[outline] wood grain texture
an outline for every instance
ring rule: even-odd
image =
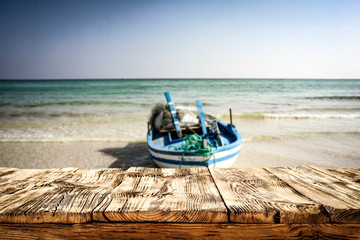
[[[303,167],[283,168],[268,168],[267,170],[280,178],[299,193],[309,198],[316,203],[322,204],[328,213],[332,223],[360,223],[360,193],[359,170],[351,169],[333,169],[319,168],[307,166],[301,166]]]
[[[102,203],[115,187],[121,183],[124,173],[122,169],[92,170],[64,169],[31,170],[25,169],[12,169],[7,171],[2,169],[0,177],[0,222],[17,223],[78,223],[89,222],[94,220],[101,221],[106,221],[102,214],[97,212],[97,206]]]
[[[226,205],[229,210],[230,218],[230,222],[249,223],[325,223],[329,222],[326,212],[322,205],[314,202],[309,198],[296,191],[284,181],[268,171],[260,168],[222,169],[214,169],[210,170],[223,198]]]
[[[126,171],[119,169],[105,169],[81,170],[73,168],[63,169],[24,169],[0,168],[0,223],[64,223],[68,224],[94,222],[122,222],[217,223],[222,222],[286,224],[300,223],[307,224],[339,223],[360,224],[360,169],[319,168],[306,166],[289,168],[273,168],[209,169],[205,168],[177,169],[131,168]]]
[[[146,222],[227,222],[227,211],[207,168],[178,169],[132,168],[128,169],[121,185],[114,189],[112,193],[112,200],[104,213],[106,217],[109,221]]]
[[[72,225],[54,224],[0,224],[0,236],[4,239],[17,239],[21,240],[26,239],[91,239],[168,239],[205,239],[209,240],[218,239],[290,239],[334,239],[338,240],[355,239],[360,239],[360,224],[294,224],[290,225],[284,224],[202,224],[166,223],[93,223],[91,224],[76,224]]]
[[[12,169],[2,169],[1,173],[0,196],[0,222],[7,223],[82,223],[95,221],[162,222],[227,222],[227,211],[207,168],[198,168],[177,170],[171,169],[130,168],[125,172],[120,169],[86,170],[72,169],[28,170]]]

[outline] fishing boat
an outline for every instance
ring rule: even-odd
[[[201,166],[210,167],[231,167],[238,157],[241,149],[242,138],[232,123],[231,110],[230,111],[230,124],[227,124],[213,117],[205,117],[202,104],[201,100],[197,100],[198,115],[195,117],[196,121],[189,121],[189,114],[187,113],[182,116],[179,110],[175,108],[170,92],[165,92],[167,103],[164,107],[152,112],[152,117],[148,125],[147,141],[150,154],[154,161],[159,167],[166,168],[188,168]],[[171,116],[170,120],[164,116]]]

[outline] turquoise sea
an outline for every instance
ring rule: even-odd
[[[171,91],[175,105],[195,106],[196,99],[202,100],[205,111],[217,115],[225,122],[229,122],[228,108],[232,109],[234,123],[244,139],[243,148],[235,167],[313,165],[335,167],[360,168],[360,80],[282,79],[117,79],[107,80],[99,79],[97,80],[36,80],[0,81],[0,143],[29,142],[33,143],[58,142],[145,142],[147,125],[151,109],[157,102],[165,102],[164,91]]]

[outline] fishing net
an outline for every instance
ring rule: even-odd
[[[215,146],[211,144],[209,140],[207,138],[203,139],[203,137],[199,135],[195,134],[185,136],[182,141],[180,146],[173,149],[178,150],[183,150],[183,152],[179,167],[180,169],[185,161],[184,157],[186,153],[195,153],[200,156],[207,158],[203,161],[200,161],[194,165],[204,166],[213,156],[214,162],[214,167],[215,165],[215,158],[214,154],[218,149],[218,145],[216,141],[214,141],[215,145]],[[206,146],[204,146],[203,141],[207,141],[207,142]]]
[[[152,108],[151,112],[151,116],[149,121],[152,127],[154,127],[158,130],[163,129],[173,129],[174,127],[172,117],[168,105],[163,103],[158,103]],[[176,109],[177,114],[181,127],[187,127],[199,124],[198,109],[190,106],[177,106]],[[213,115],[209,114],[205,114],[206,123],[210,123],[218,119],[218,118]]]

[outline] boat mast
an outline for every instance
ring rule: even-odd
[[[181,138],[182,138],[182,132],[180,126],[180,125],[174,104],[172,100],[170,92],[166,92],[164,93],[169,107],[172,118],[176,131],[178,137]]]

